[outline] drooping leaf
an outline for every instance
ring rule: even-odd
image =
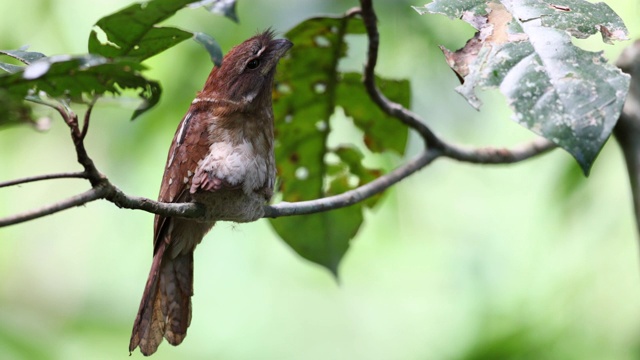
[[[89,52],[111,58],[127,56],[141,61],[157,54],[193,36],[193,33],[172,27],[160,27],[156,25],[174,15],[177,11],[194,2],[193,0],[153,0],[145,3],[136,3],[115,13],[102,18],[97,22],[89,37],[88,46]],[[98,39],[98,31],[101,31],[106,38],[103,42]]]
[[[189,7],[194,8],[203,7],[212,13],[222,15],[232,20],[237,23],[239,20],[236,11],[236,0],[202,0],[189,5]]]
[[[607,62],[601,54],[583,50],[571,44],[571,35],[583,38],[600,31],[606,42],[625,39],[627,32],[621,19],[604,3],[593,4],[582,0],[555,2],[538,0],[526,1],[500,1],[460,0],[455,2],[438,0],[416,10],[422,13],[428,12],[444,14],[453,18],[462,18],[479,31],[462,49],[452,52],[443,48],[447,61],[464,83],[456,89],[477,109],[482,104],[475,94],[475,88],[499,87],[515,113],[514,120],[532,131],[552,141],[572,154],[586,175],[609,136],[620,114],[629,84],[629,78]]]
[[[117,59],[108,59],[101,56],[89,55],[72,57],[68,55],[62,55],[42,58],[33,62],[20,71],[15,73],[0,76],[0,88],[12,95],[23,98],[41,91],[53,98],[63,98],[78,102],[83,102],[88,98],[105,93],[120,94],[121,90],[126,89],[138,90],[143,102],[134,113],[131,118],[135,118],[153,106],[158,102],[161,90],[158,83],[144,78],[139,71],[145,67],[136,61]]]
[[[334,149],[328,146],[328,136],[332,130],[329,121],[337,107],[342,107],[346,115],[352,117],[355,125],[363,130],[366,145],[373,151],[379,152],[388,151],[403,152],[406,143],[407,129],[378,110],[368,97],[360,80],[361,75],[353,73],[343,74],[339,72],[339,61],[346,55],[347,47],[345,35],[364,34],[364,27],[360,19],[349,17],[330,18],[324,17],[310,19],[300,24],[284,35],[296,45],[290,51],[288,57],[281,60],[276,77],[276,89],[274,93],[274,111],[276,118],[276,138],[284,140],[276,142],[276,161],[283,200],[289,202],[315,199],[341,193],[371,181],[382,173],[378,170],[368,169],[362,165],[363,156],[357,148],[344,146]],[[348,248],[350,239],[356,234],[363,221],[363,207],[374,205],[375,198],[367,202],[343,209],[306,216],[271,219],[271,223],[280,236],[301,256],[325,267],[337,276],[339,263]],[[408,105],[409,89],[405,82],[381,81],[385,93],[393,100]]]

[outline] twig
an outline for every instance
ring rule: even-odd
[[[264,217],[273,218],[284,216],[311,214],[341,208],[355,204],[375,195],[390,187],[429,164],[439,156],[439,152],[434,150],[427,149],[419,156],[390,172],[364,185],[352,190],[333,196],[314,200],[290,203],[286,202],[282,202],[274,205],[265,207],[265,213]]]
[[[60,211],[85,204],[103,197],[104,188],[99,187],[97,188],[93,188],[83,193],[71,197],[67,199],[41,208],[10,216],[0,219],[0,227],[16,224],[53,214]]]
[[[19,179],[2,182],[0,182],[0,188],[18,185],[33,182],[45,180],[55,179],[70,178],[81,178],[86,179],[87,177],[84,172],[70,172],[68,173],[46,174],[37,176],[27,177]]]
[[[203,216],[205,212],[204,206],[196,203],[167,203],[155,201],[147,198],[127,195],[118,188],[106,180],[103,185],[106,189],[105,199],[112,202],[117,206],[121,208],[143,210],[152,213],[170,217],[193,218],[199,218]]]
[[[382,94],[375,83],[375,68],[377,63],[379,43],[379,35],[377,25],[377,19],[372,4],[372,0],[361,0],[361,12],[369,40],[367,60],[364,70],[363,82],[370,97],[378,106],[382,110],[389,115],[396,118],[419,133],[425,141],[427,146],[433,148],[442,148],[441,141],[421,119],[418,115],[410,111],[399,104],[391,101]]]
[[[547,152],[557,147],[557,145],[543,138],[539,138],[530,142],[516,146],[510,149],[502,148],[494,148],[490,147],[484,148],[465,148],[458,146],[447,144],[443,150],[443,155],[455,160],[477,164],[509,164],[522,161]]]
[[[98,97],[95,97],[91,102],[88,107],[85,113],[83,125],[82,130],[80,134],[80,139],[84,140],[88,131],[91,113],[94,106],[97,101]]]
[[[86,120],[84,126],[87,128],[81,131],[79,128],[77,115],[69,108],[63,105],[59,105],[54,107],[62,117],[70,129],[71,135],[77,155],[77,160],[83,167],[85,173],[93,188],[100,185],[102,181],[106,179],[97,169],[91,158],[87,154],[82,133],[88,130],[89,122]],[[90,113],[93,106],[93,102],[87,110]]]

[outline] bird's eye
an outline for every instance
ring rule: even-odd
[[[249,61],[246,66],[249,69],[256,69],[260,64],[260,60],[258,59],[254,59],[250,61]]]

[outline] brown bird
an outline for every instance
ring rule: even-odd
[[[265,31],[236,46],[224,57],[221,66],[213,68],[202,90],[193,101],[189,110],[179,125],[170,148],[159,195],[160,202],[197,202],[205,205],[206,211],[205,221],[197,221],[156,215],[154,225],[154,258],[133,329],[129,347],[130,353],[138,346],[144,355],[152,355],[165,337],[171,345],[179,345],[185,337],[191,318],[191,297],[193,293],[193,253],[196,246],[218,220],[241,222],[255,221],[263,216],[263,207],[271,198],[275,180],[273,112],[272,107],[272,84],[277,62],[293,44],[285,39],[274,40],[272,31]]]

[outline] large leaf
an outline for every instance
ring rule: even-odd
[[[12,96],[22,98],[42,92],[53,98],[63,98],[78,102],[83,102],[88,98],[105,93],[120,94],[122,89],[130,89],[139,90],[139,96],[143,99],[143,103],[134,113],[132,118],[136,117],[153,106],[158,102],[161,90],[158,83],[145,78],[138,72],[145,67],[136,61],[117,59],[109,59],[96,55],[75,56],[61,55],[50,57],[43,57],[31,63],[18,71],[0,77],[0,88]]]
[[[360,80],[361,75],[354,73],[341,74],[338,64],[348,51],[345,36],[351,34],[364,34],[364,28],[361,20],[348,17],[332,18],[324,17],[310,19],[300,24],[284,35],[296,45],[290,51],[289,56],[281,61],[276,78],[276,89],[274,93],[274,111],[276,118],[276,161],[280,178],[280,188],[284,201],[298,201],[315,199],[347,191],[372,180],[380,175],[382,171],[369,169],[362,165],[363,156],[359,150],[353,146],[329,147],[327,140],[332,129],[329,121],[338,106],[343,108],[346,115],[352,117],[354,124],[363,130],[365,143],[374,152],[392,151],[402,153],[406,144],[407,129],[398,122],[382,113],[369,98]],[[299,217],[291,217],[272,219],[271,223],[280,236],[300,255],[327,268],[337,276],[339,263],[363,221],[363,206],[372,206],[375,200],[334,211]],[[407,82],[380,80],[381,85],[388,97],[407,106],[411,95]]]
[[[193,33],[172,27],[160,27],[155,25],[174,15],[177,11],[194,2],[193,0],[155,0],[144,3],[135,3],[124,9],[100,19],[95,25],[106,37],[104,42],[99,41],[97,29],[92,30],[89,39],[88,46],[89,52],[111,58],[127,56],[141,61],[157,54],[193,36]]]
[[[454,53],[442,48],[449,64],[464,81],[457,89],[476,109],[482,104],[475,94],[475,88],[499,87],[515,113],[514,119],[523,126],[559,145],[573,155],[586,175],[609,136],[620,114],[629,84],[629,78],[607,62],[601,54],[583,50],[571,44],[571,36],[585,38],[600,31],[605,42],[625,39],[627,32],[621,19],[604,3],[593,4],[582,0],[549,1],[535,0],[504,0],[500,1],[460,0],[454,2],[439,0],[417,9],[421,14],[427,12],[444,14],[453,18],[461,18],[475,27],[479,32],[462,48]]]

